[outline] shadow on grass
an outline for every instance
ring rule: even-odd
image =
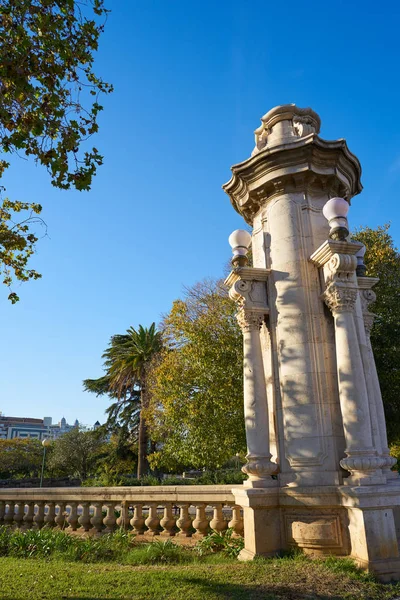
[[[343,600],[343,596],[319,594],[310,590],[306,593],[285,585],[256,585],[220,583],[208,582],[198,578],[185,578],[182,583],[193,585],[193,590],[198,592],[200,587],[204,598],[230,600]],[[101,596],[63,596],[61,600],[141,600],[139,595],[114,598]],[[175,591],[179,591],[178,585]]]

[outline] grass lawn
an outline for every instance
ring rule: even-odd
[[[326,562],[295,558],[261,560],[250,563],[241,563],[230,559],[214,564],[201,564],[154,566],[133,566],[108,563],[84,564],[42,559],[24,559],[0,557],[0,600],[59,600],[64,599],[95,600],[99,599],[112,600],[123,599],[148,600],[156,599],[187,600],[271,600],[275,599],[296,600],[340,600],[389,600],[400,599],[400,584],[386,585],[377,583],[369,576],[358,572],[349,561],[332,559]]]

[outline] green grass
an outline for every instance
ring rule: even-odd
[[[362,574],[347,560],[330,559],[330,563],[293,558],[259,560],[249,563],[231,562],[227,564],[201,564],[135,567],[126,565],[98,563],[94,564],[70,563],[41,559],[22,559],[3,557],[0,561],[0,600],[60,600],[64,599],[85,600],[164,600],[309,600],[393,600],[400,595],[400,585],[385,585],[377,583],[371,578]]]
[[[312,560],[298,552],[289,553],[279,559],[257,559],[249,563],[241,563],[235,558],[244,541],[233,537],[230,530],[223,536],[214,532],[194,547],[180,546],[170,539],[158,538],[150,542],[137,542],[134,537],[121,530],[114,534],[97,537],[82,537],[51,529],[20,531],[5,527],[0,529],[0,600],[36,599],[49,600],[71,599],[90,600],[142,599],[201,600],[275,600],[389,600],[400,599],[400,584],[383,585],[375,581],[374,577],[358,569],[350,559],[330,557],[323,560]]]

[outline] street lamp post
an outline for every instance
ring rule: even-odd
[[[44,469],[45,463],[46,449],[50,444],[51,443],[50,440],[45,438],[45,439],[42,440],[43,452],[43,456],[41,473],[40,484],[40,488],[42,488],[43,481]]]

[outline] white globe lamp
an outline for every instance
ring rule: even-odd
[[[344,241],[349,234],[347,215],[349,208],[348,202],[343,198],[336,197],[329,200],[323,207],[323,215],[328,220],[330,228],[329,238]]]
[[[232,265],[235,267],[242,267],[248,265],[248,260],[247,255],[251,241],[251,234],[244,230],[238,229],[231,233],[228,240],[233,252]]]

